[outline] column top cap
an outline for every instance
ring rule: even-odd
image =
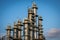
[[[42,17],[42,16],[37,17],[40,19],[38,20],[43,20]]]
[[[18,23],[21,23],[21,20],[19,18]]]
[[[34,13],[33,9],[32,8],[28,8],[28,13]]]
[[[24,21],[28,21],[28,18],[25,18]]]
[[[10,30],[11,28],[11,26],[9,24],[6,29],[6,30]]]
[[[32,8],[34,8],[38,9],[35,2],[32,3]]]
[[[28,18],[25,18],[24,20],[24,24],[30,23]]]
[[[17,28],[17,24],[18,23],[14,22],[14,28]]]

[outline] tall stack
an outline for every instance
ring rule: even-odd
[[[11,26],[9,24],[6,30],[7,30],[7,40],[12,40],[10,39],[11,35]]]
[[[29,8],[28,11],[28,17],[25,19],[24,20],[23,24],[19,19],[17,23],[14,23],[14,25],[12,29],[11,26],[8,26],[7,30],[6,28],[7,32],[7,37],[8,39],[6,40],[10,40],[12,38],[14,40],[45,40],[45,38],[43,34],[42,21],[43,20],[42,17],[37,15],[37,9],[38,9],[35,3],[33,3],[32,6],[32,8]],[[13,32],[13,36],[11,38],[11,33],[12,35],[11,30]],[[23,30],[23,34],[22,32]],[[37,20],[37,18],[38,18],[38,19]],[[38,22],[37,23],[37,21],[38,21]],[[23,27],[23,28],[22,29],[22,27]]]
[[[18,40],[18,28],[16,23],[14,23],[13,32],[13,40]]]
[[[32,16],[34,13],[33,14],[33,10],[34,9],[30,8],[28,10],[28,18],[30,23],[29,28],[29,32],[30,36],[29,34],[30,40],[33,40],[33,29],[32,22],[33,24],[32,20]]]
[[[33,27],[33,31],[34,35],[33,33],[34,37],[33,40],[36,40],[37,38],[37,32],[36,31],[37,23],[36,18],[37,20],[36,16],[37,18],[37,9],[38,9],[35,3],[36,2],[33,2],[32,7],[32,8],[34,12],[33,16],[32,14],[33,25],[32,23]]]
[[[28,29],[29,24],[29,20],[27,19],[25,19],[24,22],[24,40],[29,40],[29,27]]]
[[[41,16],[38,17],[38,23],[39,31],[38,35],[39,33],[39,40],[43,40],[43,31],[42,24],[42,20],[43,20]]]
[[[22,26],[23,26],[21,21],[19,19],[17,24],[18,28],[18,39],[21,40],[22,40],[22,36],[21,38],[22,34],[22,28],[21,30]]]

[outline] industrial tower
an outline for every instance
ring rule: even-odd
[[[8,26],[6,30],[7,30],[7,40],[45,40],[45,38],[43,34],[42,22],[43,20],[41,16],[37,15],[37,10],[38,8],[34,2],[32,5],[32,8],[28,8],[28,17],[24,19],[24,22],[23,22],[19,20],[18,21],[17,23],[14,23],[14,27],[12,29],[11,26]],[[23,30],[22,28],[23,26]],[[12,31],[13,33],[11,33]],[[12,36],[10,35],[12,34]]]

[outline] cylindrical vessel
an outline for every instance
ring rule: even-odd
[[[14,23],[13,34],[13,39],[16,40],[18,39],[18,29],[17,31],[18,28],[16,23]]]
[[[21,35],[22,31],[22,23],[19,19],[17,24],[18,28],[18,39],[21,40],[22,40],[22,33]]]
[[[26,19],[24,21],[24,40],[29,40],[29,31],[28,26],[29,28],[28,24],[29,26],[29,21],[30,20]]]
[[[11,38],[11,26],[8,26],[6,30],[7,30],[7,40],[11,40],[10,36]]]
[[[39,34],[39,40],[43,40],[43,31],[42,24],[42,20],[43,20],[41,16],[39,17],[38,18],[38,23],[39,31],[38,36]]]

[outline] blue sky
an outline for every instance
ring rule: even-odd
[[[59,40],[60,38],[58,38],[58,36],[56,38],[54,37],[55,35],[53,35],[53,38],[51,38],[51,36],[48,36],[53,34],[58,34],[60,32],[59,28],[60,29],[60,0],[34,0],[36,3],[37,4],[38,10],[37,10],[37,14],[43,17],[43,28],[44,28],[44,34],[46,36],[47,40],[57,40],[58,39]],[[6,34],[6,30],[5,29],[6,29],[7,25],[10,25],[13,26],[14,22],[16,22],[18,19],[21,19],[23,21],[24,18],[26,18],[28,14],[28,8],[30,8],[32,6],[32,0],[0,0],[0,35],[2,34],[3,35],[3,34]],[[58,31],[58,33],[56,33]],[[53,31],[53,32],[52,31]],[[59,35],[60,35],[60,34]],[[60,36],[59,37],[60,37]],[[49,37],[49,38],[48,38]]]

